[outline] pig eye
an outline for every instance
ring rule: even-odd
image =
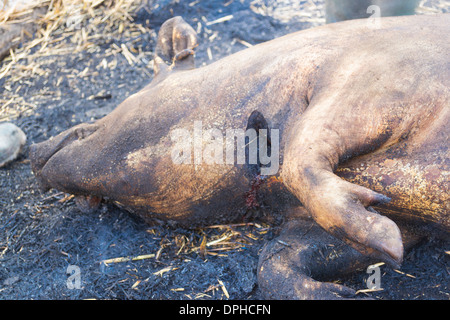
[[[78,140],[83,140],[87,138],[95,132],[98,128],[96,125],[88,125],[90,126],[85,126],[75,129],[74,132],[75,138],[76,136]]]
[[[75,130],[75,134],[78,139],[79,140],[83,140],[85,138],[85,134],[83,129],[79,128],[80,129]]]

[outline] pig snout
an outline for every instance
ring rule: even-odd
[[[46,168],[47,165],[52,157],[53,157],[64,148],[69,146],[76,141],[85,139],[97,130],[97,126],[92,124],[81,124],[79,125],[67,130],[52,138],[43,142],[37,143],[30,146],[29,156],[31,164],[31,168],[38,182],[40,188],[44,193],[52,188],[52,187],[48,179],[50,178],[44,173],[49,172],[57,176],[56,168]],[[44,170],[44,168],[48,169],[50,170]]]

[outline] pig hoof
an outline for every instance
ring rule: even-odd
[[[75,202],[77,206],[78,209],[83,213],[87,214],[95,212],[98,209],[101,202],[101,198],[100,197],[92,196],[76,196],[75,198]]]
[[[327,234],[324,230],[314,223],[301,220],[288,221],[283,227],[280,235],[266,244],[260,254],[258,266],[258,285],[265,299],[290,300],[316,300],[359,299],[354,289],[334,283],[320,281],[324,279],[331,279],[371,264],[374,260],[361,254],[349,246]]]

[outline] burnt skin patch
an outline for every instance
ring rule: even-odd
[[[382,185],[386,187],[396,183],[398,181],[402,179],[403,179],[403,173],[400,171],[395,171],[388,174],[383,174],[380,181],[382,184]]]
[[[379,174],[377,173],[381,170],[377,167],[375,166],[371,166],[365,171],[370,175],[374,175]]]
[[[424,175],[425,179],[429,181],[434,181],[438,179],[441,175],[442,174],[440,169],[438,166],[434,165],[431,165],[426,171]]]

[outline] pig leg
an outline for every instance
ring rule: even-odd
[[[348,182],[340,178],[334,173],[339,163],[361,154],[372,152],[386,143],[396,143],[392,137],[392,123],[401,123],[401,119],[381,107],[376,111],[361,112],[360,106],[347,103],[343,97],[342,101],[330,100],[312,102],[290,134],[286,148],[282,177],[288,189],[296,195],[318,224],[333,235],[345,241],[360,252],[382,260],[397,267],[403,259],[403,248],[401,236],[397,225],[391,220],[374,212],[366,210],[367,207],[390,202],[389,198],[364,187]],[[399,130],[397,126],[394,130]]]
[[[317,224],[312,221],[298,219],[287,222],[284,226],[280,235],[266,244],[261,252],[258,264],[258,285],[265,299],[288,300],[294,299],[313,300],[357,299],[366,297],[357,295],[354,289],[331,282],[322,282],[360,270],[364,272],[369,265],[380,262],[379,260],[363,255],[343,242],[333,237],[320,228]],[[406,227],[401,229],[406,241],[405,246],[410,247],[416,244],[422,237],[408,232]],[[364,287],[356,289],[367,289]]]
[[[287,223],[279,236],[266,244],[260,254],[257,271],[258,284],[264,299],[289,300],[293,299],[308,300],[329,300],[355,298],[355,290],[348,287],[330,282],[322,282],[318,280],[330,279],[340,273],[344,273],[348,269],[354,269],[358,267],[366,267],[371,264],[370,258],[364,256],[355,250],[328,234],[312,221],[300,220],[295,220]]]

